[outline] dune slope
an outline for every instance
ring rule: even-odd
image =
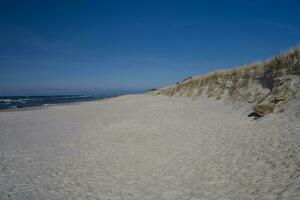
[[[174,86],[166,87],[150,92],[150,94],[158,95],[177,96],[189,96],[196,97],[200,96],[209,97],[213,97],[217,99],[221,99],[228,103],[237,102],[245,102],[252,105],[261,104],[271,104],[278,101],[287,101],[294,98],[300,99],[300,47],[298,46],[265,62],[259,62],[226,71],[218,71],[202,76],[191,77]]]

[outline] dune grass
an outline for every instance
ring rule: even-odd
[[[253,96],[263,93],[262,97],[255,99],[254,102],[258,102],[267,99],[269,94],[276,95],[283,95],[290,96],[295,93],[294,88],[289,87],[289,83],[288,83],[292,76],[300,76],[300,46],[297,46],[264,62],[256,62],[248,65],[244,65],[228,70],[218,70],[201,76],[189,77],[174,86],[167,87],[159,89],[151,94],[160,94],[170,96],[198,96],[203,95],[209,97],[215,97],[218,99],[225,98],[229,98],[232,100],[247,100],[252,95]]]

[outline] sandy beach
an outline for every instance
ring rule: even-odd
[[[237,109],[214,99],[141,95],[129,95],[105,100],[72,105],[54,106],[44,109],[7,112],[0,112],[0,199],[26,200],[33,199],[99,199],[103,200],[116,199],[132,200],[136,199],[171,200],[175,199],[192,200],[217,199],[228,200],[237,199],[250,200],[257,199],[300,200],[300,114],[275,113],[255,121],[247,117],[248,109]]]

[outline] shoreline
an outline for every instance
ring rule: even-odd
[[[99,99],[86,101],[65,103],[51,104],[44,105],[40,106],[31,106],[19,108],[10,108],[0,109],[0,113],[3,112],[12,112],[23,111],[40,110],[50,108],[50,107],[63,106],[82,104],[92,102],[102,101],[108,99],[119,97],[125,95],[117,95],[119,96],[115,96]]]

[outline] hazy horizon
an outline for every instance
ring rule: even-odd
[[[0,10],[0,70],[0,96],[17,95],[31,95],[79,93],[86,93],[106,91],[140,91],[174,84],[189,76],[203,74],[218,69],[225,69],[259,60],[267,59],[295,45],[300,43],[300,15],[298,11],[299,1],[263,1],[240,2],[228,1],[220,2],[188,1],[57,1],[6,1],[1,1]]]
[[[140,89],[134,88],[136,89],[128,88],[58,88],[54,88],[32,89],[28,89],[20,88],[22,89],[12,90],[2,90],[0,96],[0,97],[17,96],[45,96],[66,95],[113,95],[134,94],[142,93],[147,91],[147,89]]]

